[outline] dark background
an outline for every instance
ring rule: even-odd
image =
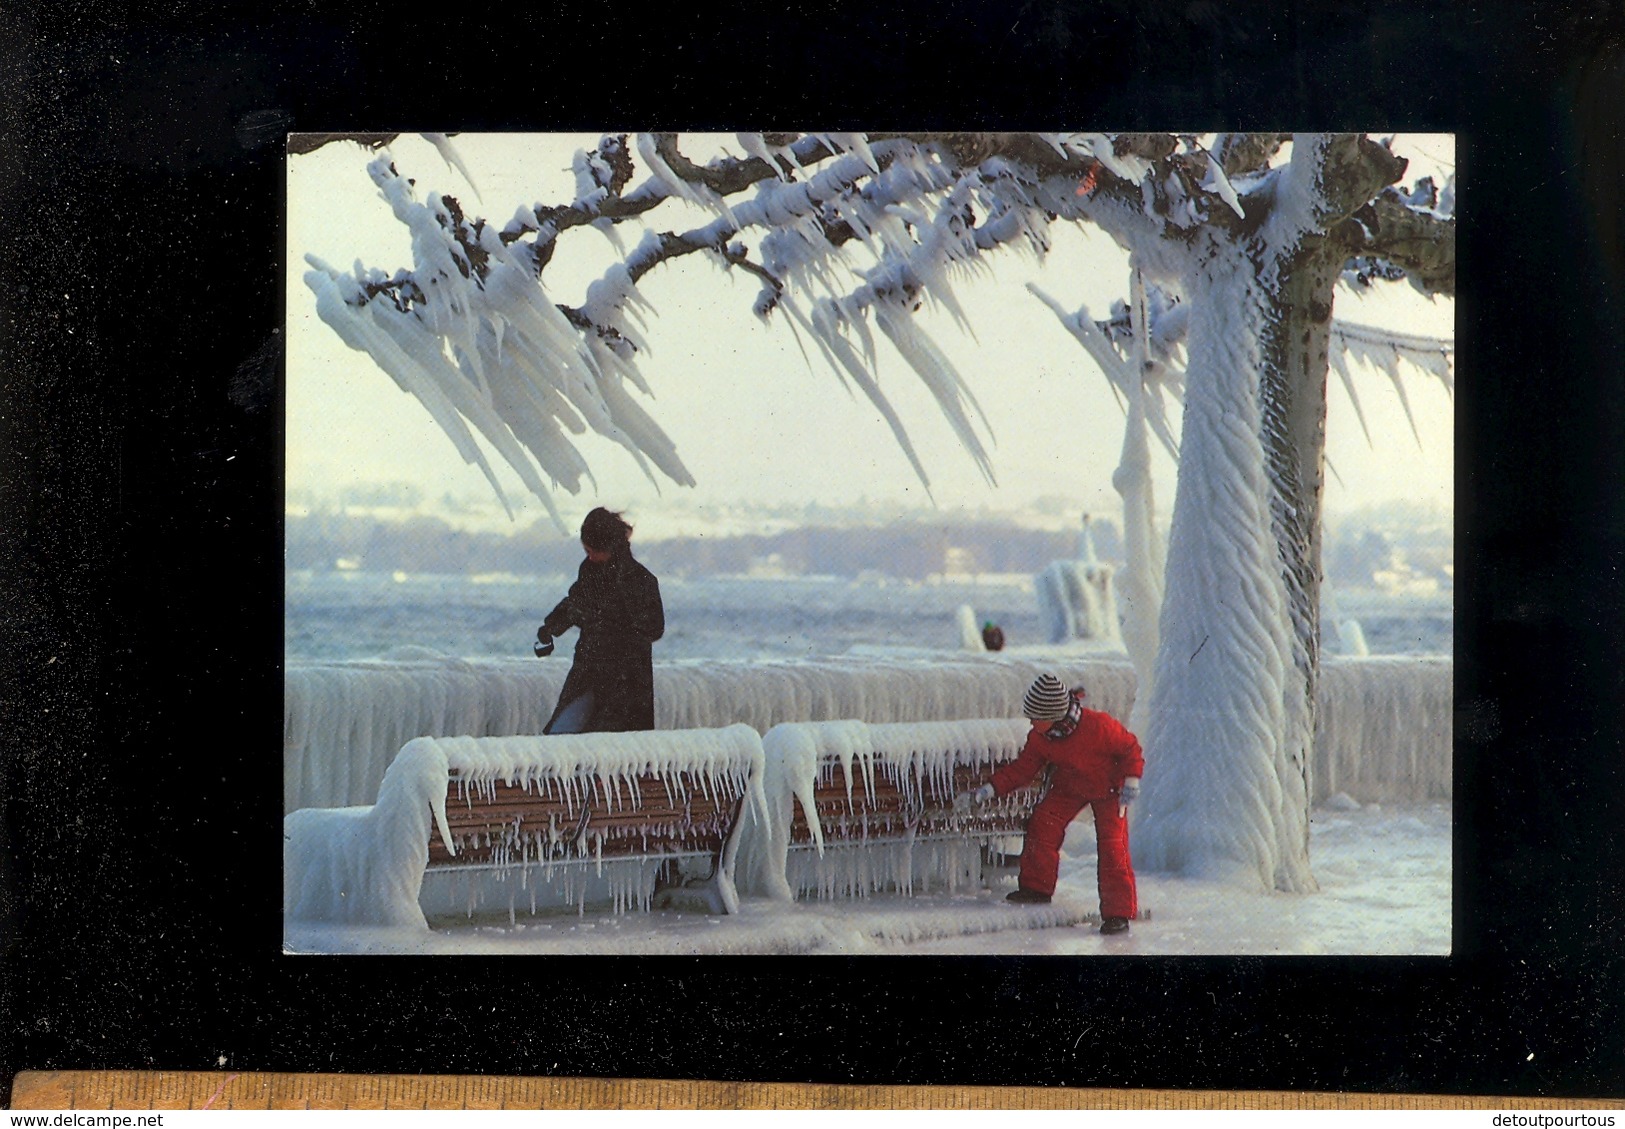
[[[1528,13],[1429,0],[1295,8],[1263,3],[943,3],[922,6],[776,4],[771,25],[570,2],[485,22],[464,4],[401,17],[369,4],[257,6],[248,14],[90,3],[14,5],[1,17],[0,370],[4,768],[3,1076],[30,1067],[592,1074],[840,1082],[1002,1083],[1597,1096],[1625,1094],[1620,746],[1622,242],[1625,19],[1618,3],[1556,3]],[[280,955],[281,505],[282,133],[339,129],[673,128],[1355,128],[1460,132],[1455,955],[1447,959],[293,959]]]

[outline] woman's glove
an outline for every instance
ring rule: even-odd
[[[1140,779],[1136,777],[1126,777],[1121,785],[1119,793],[1120,805],[1120,815],[1125,815],[1129,806],[1137,799],[1140,787]]]
[[[538,629],[536,641],[533,646],[533,651],[536,657],[543,658],[552,654],[555,648],[554,637],[549,634],[545,625]]]

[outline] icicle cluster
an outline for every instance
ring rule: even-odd
[[[427,922],[417,900],[428,858],[431,828],[436,825],[445,834],[445,789],[448,771],[444,753],[431,741],[419,741],[402,748],[380,787],[376,804],[365,808],[303,809],[284,816],[283,915],[288,919],[354,924],[427,928]]]
[[[953,276],[982,266],[983,254],[1008,244],[1044,253],[1053,216],[1024,175],[1000,156],[971,165],[930,140],[870,140],[862,133],[824,133],[772,145],[760,134],[739,134],[740,145],[776,173],[726,196],[692,177],[659,135],[641,135],[632,147],[648,179],[620,195],[634,168],[632,153],[614,137],[575,159],[577,199],[560,208],[521,207],[503,228],[466,214],[454,199],[433,193],[420,202],[386,150],[367,170],[412,239],[413,265],[392,275],[357,264],[347,272],[311,257],[306,278],[321,317],[350,347],[366,353],[429,411],[467,461],[480,467],[500,497],[503,491],[474,435],[482,436],[553,513],[552,486],[575,493],[589,471],[569,436],[590,428],[621,443],[645,468],[685,485],[692,482],[672,443],[626,390],[650,393],[636,361],[646,351],[636,279],[670,255],[703,249],[729,268],[741,264],[766,280],[755,311],[764,318],[781,308],[801,344],[810,339],[842,383],[860,391],[881,414],[928,490],[928,474],[877,377],[876,327],[926,387],[986,479],[994,481],[992,463],[977,428],[988,424],[965,380],[913,318],[926,302],[941,307],[967,332],[970,325],[953,291]],[[624,254],[573,309],[554,300],[540,279],[567,216],[608,233]],[[668,199],[679,199],[716,217],[710,223],[676,234],[650,231],[626,254],[615,227]],[[759,236],[759,263],[750,261],[742,236]],[[457,156],[443,137],[431,138],[450,162]]]
[[[1176,460],[1178,449],[1178,413],[1182,406],[1184,389],[1183,345],[1190,307],[1173,299],[1160,288],[1150,288],[1155,300],[1150,304],[1148,320],[1152,351],[1148,365],[1136,365],[1130,347],[1134,331],[1125,307],[1106,322],[1095,322],[1084,306],[1070,313],[1041,289],[1029,284],[1028,291],[1045,304],[1092,358],[1125,408],[1138,396],[1143,396],[1143,412],[1146,424],[1165,449]]]
[[[810,894],[822,898],[864,897],[886,889],[910,895],[914,890],[975,888],[981,884],[983,847],[1018,830],[1030,806],[1031,796],[1006,797],[974,812],[955,809],[955,796],[980,784],[996,766],[1016,757],[1030,729],[1020,718],[922,723],[867,724],[853,720],[777,725],[764,736],[765,786],[771,820],[746,826],[742,837],[740,880],[743,891],[781,899]]]
[[[1330,365],[1337,373],[1351,401],[1368,442],[1372,439],[1352,376],[1351,361],[1369,365],[1388,377],[1399,399],[1418,445],[1421,440],[1401,376],[1401,362],[1439,380],[1447,392],[1453,394],[1454,345],[1451,341],[1406,334],[1340,321],[1333,322],[1331,333],[1333,343],[1342,347],[1331,350]]]
[[[1315,802],[1342,792],[1364,802],[1417,801],[1449,801],[1453,790],[1453,664],[1448,658],[1364,658],[1323,661],[1320,700],[1320,723],[1313,774]]]
[[[1455,342],[1334,319],[1331,328],[1330,363],[1348,395],[1368,441],[1372,439],[1353,375],[1353,365],[1367,364],[1388,377],[1420,443],[1401,373],[1403,364],[1440,381],[1447,391],[1453,393]],[[1190,304],[1170,297],[1164,287],[1149,286],[1148,296],[1149,363],[1145,365],[1145,421],[1166,452],[1178,462],[1179,415],[1183,407],[1185,379],[1184,347],[1189,323]],[[1044,303],[1089,355],[1126,406],[1137,376],[1131,350],[1135,327],[1125,304],[1119,303],[1109,320],[1094,322],[1085,306],[1070,312],[1042,290],[1029,284],[1028,290]]]
[[[290,663],[285,674],[285,810],[371,803],[393,754],[415,736],[477,732],[498,735],[539,731],[551,711],[565,671],[536,662],[443,660],[408,662]],[[933,661],[872,658],[822,662],[656,663],[656,722],[659,729],[716,728],[742,721],[763,733],[780,723],[862,716],[876,722],[955,719],[1009,712],[1043,668],[1088,688],[1090,705],[1126,722],[1135,700],[1135,675],[1127,663],[1064,657],[1035,662],[1003,652],[998,655],[959,653]],[[1352,661],[1330,656],[1322,660],[1322,726],[1317,741],[1316,781],[1323,777],[1328,748],[1350,765],[1363,760],[1381,766],[1395,755],[1431,765],[1449,761],[1449,731],[1428,723],[1437,700],[1449,701],[1449,660]],[[1386,729],[1393,743],[1364,749],[1362,711],[1337,708],[1358,675],[1362,701],[1382,702],[1383,715],[1407,719]],[[1402,781],[1395,780],[1396,796],[1410,795]]]
[[[782,285],[765,293],[756,310],[762,316],[783,308],[798,336],[810,338],[835,374],[862,392],[884,418],[921,481],[929,488],[929,479],[903,424],[876,380],[877,352],[870,319],[929,390],[945,418],[989,482],[995,481],[991,462],[971,416],[988,425],[966,381],[912,316],[926,301],[940,306],[968,333],[971,327],[951,287],[955,273],[980,266],[982,253],[1013,242],[1040,253],[1048,247],[1048,217],[1000,159],[967,168],[945,159],[933,146],[900,139],[873,143],[855,135],[818,135],[841,156],[799,181],[763,181],[754,200],[734,207],[724,218],[738,227],[761,226],[769,229],[760,242],[764,268]],[[849,232],[871,264],[856,263],[853,253],[833,247],[828,233],[834,226]]]
[[[1123,501],[1126,566],[1121,579],[1122,603],[1121,634],[1141,688],[1130,723],[1131,732],[1142,733],[1148,728],[1149,703],[1155,683],[1155,661],[1160,639],[1159,620],[1164,597],[1166,549],[1157,524],[1148,432],[1167,427],[1162,397],[1153,395],[1153,387],[1168,383],[1165,359],[1153,359],[1169,352],[1166,342],[1159,346],[1151,327],[1153,310],[1160,306],[1151,299],[1163,291],[1147,286],[1142,271],[1131,263],[1132,330],[1134,368],[1141,378],[1129,386],[1123,444],[1112,482]],[[1173,320],[1167,301],[1160,303],[1163,325]]]
[[[955,613],[955,624],[960,649],[972,652],[983,652],[986,648],[980,625],[974,610],[969,604],[958,606]]]
[[[508,925],[516,924],[521,913],[532,917],[571,908],[579,917],[602,908],[616,915],[629,912],[651,912],[664,881],[669,879],[673,860],[647,857],[606,858],[590,866],[547,863],[501,867],[461,868],[432,868],[424,874],[419,900],[431,929],[490,917],[494,907],[505,912]]]
[[[473,437],[476,432],[496,450],[563,529],[549,486],[577,493],[590,469],[566,433],[581,435],[588,427],[624,446],[654,479],[650,463],[678,484],[693,484],[670,440],[626,390],[628,384],[647,394],[649,388],[631,360],[635,335],[622,316],[636,312],[640,299],[624,269],[597,283],[584,308],[605,331],[583,334],[567,318],[539,281],[532,252],[482,220],[466,217],[454,200],[433,192],[421,203],[386,152],[367,169],[395,216],[410,231],[414,266],[391,277],[359,264],[346,273],[310,255],[304,280],[315,295],[318,315],[352,348],[365,353],[426,408],[466,461],[480,468],[505,506],[509,504],[491,464]]]

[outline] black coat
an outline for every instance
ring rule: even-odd
[[[551,726],[566,704],[590,689],[594,694],[593,713],[584,731],[602,733],[654,729],[654,703],[651,644],[664,634],[663,606],[656,577],[632,557],[629,548],[600,563],[585,559],[566,597],[547,616],[543,626],[553,636],[573,626],[580,629],[572,666],[547,726]]]

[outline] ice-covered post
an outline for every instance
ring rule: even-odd
[[[1122,599],[1122,638],[1136,675],[1136,695],[1129,728],[1138,735],[1146,732],[1158,639],[1157,619],[1162,605],[1164,556],[1161,538],[1154,524],[1155,511],[1146,420],[1146,382],[1153,371],[1143,276],[1137,265],[1132,270],[1132,285],[1135,371],[1129,380],[1128,411],[1119,465],[1113,475],[1113,485],[1123,500],[1126,565],[1120,584]]]

